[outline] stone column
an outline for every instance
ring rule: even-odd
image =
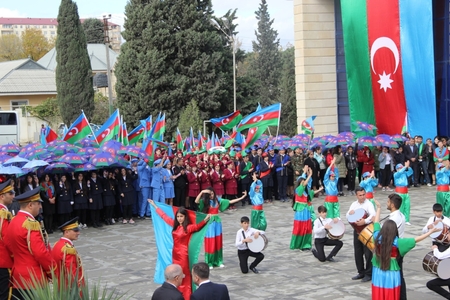
[[[337,105],[336,62],[335,37],[335,22],[334,1],[330,0],[294,0],[295,60],[296,88],[296,100],[298,132],[301,132],[301,122],[305,119],[313,115],[318,116],[314,122],[316,136],[327,134],[336,134],[338,130]]]

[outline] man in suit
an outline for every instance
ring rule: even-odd
[[[191,295],[190,300],[208,300],[212,299],[217,300],[229,300],[230,298],[227,287],[226,285],[214,283],[209,280],[209,276],[210,270],[208,265],[203,262],[199,262],[201,263],[194,264],[192,268],[192,277],[194,282],[198,287],[196,291]]]
[[[419,177],[419,162],[418,160],[419,154],[417,145],[415,144],[415,140],[414,138],[410,138],[409,142],[403,146],[403,151],[405,155],[406,160],[411,162],[410,163],[410,167],[412,168],[414,177],[413,176],[413,181],[414,187],[419,187],[418,183]]]
[[[161,287],[160,287],[155,290],[151,299],[154,300],[184,300],[182,293],[177,289],[180,286],[185,275],[183,273],[181,266],[177,264],[172,264],[167,266],[164,272],[165,280]]]

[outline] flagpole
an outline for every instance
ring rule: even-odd
[[[83,116],[88,122],[87,122],[90,129],[93,134],[93,136],[95,140],[97,143],[98,144],[99,144],[96,138],[95,133],[94,133],[89,121],[85,115],[83,109],[81,109]]]
[[[276,134],[275,143],[276,143],[278,136],[280,124],[281,114],[281,104],[280,102],[279,113],[280,118],[278,118],[277,132]]]

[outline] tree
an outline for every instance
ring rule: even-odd
[[[33,28],[27,28],[22,34],[22,44],[23,50],[25,55],[36,61],[43,57],[44,55],[54,47],[54,43],[48,40],[43,34],[41,30]]]
[[[202,129],[203,124],[202,120],[200,116],[199,108],[196,100],[189,101],[189,103],[180,115],[178,123],[178,127],[182,136],[185,137],[190,134],[190,129],[192,126],[194,134],[195,134]]]
[[[6,61],[15,60],[27,57],[24,53],[21,41],[19,37],[13,34],[8,34],[10,35],[4,35],[0,36],[0,61]]]
[[[90,122],[99,125],[104,123],[109,117],[109,101],[108,97],[107,97],[100,92],[96,92],[94,96],[95,109],[94,112],[92,119],[90,119]]]
[[[261,105],[266,106],[274,103],[274,100],[277,99],[279,71],[280,66],[278,33],[272,27],[274,20],[270,20],[270,16],[268,12],[268,6],[265,0],[261,0],[259,8],[255,13],[258,21],[258,29],[255,33],[256,37],[256,41],[252,41],[253,49],[256,55],[256,58],[254,67],[255,73],[261,84],[259,88],[259,93]]]
[[[166,113],[166,129],[169,133],[174,132],[181,112],[192,99],[197,99],[201,120],[209,119],[212,114],[220,112],[223,102],[231,100],[227,97],[228,83],[225,74],[231,71],[223,69],[223,58],[224,47],[219,32],[209,23],[212,17],[211,0],[186,1],[172,0],[161,1],[157,0],[130,0],[125,8],[125,20],[123,36],[126,42],[122,47],[116,68],[117,81],[116,88],[119,107],[124,114],[124,118],[128,124],[136,125],[139,119],[146,118],[149,114],[155,115],[161,111]]]
[[[34,116],[46,121],[51,124],[56,124],[60,123],[61,119],[60,108],[59,110],[58,102],[56,98],[48,98],[45,100],[40,104],[34,107],[31,106],[27,107],[28,112],[29,112]]]
[[[85,19],[82,25],[86,38],[86,42],[89,44],[103,44],[104,42],[104,26],[102,21],[98,19],[94,18],[87,18],[89,19]]]
[[[81,108],[89,120],[93,116],[94,106],[94,93],[92,79],[92,74],[89,57],[87,50],[86,39],[79,18],[77,6],[72,0],[62,0],[59,8],[56,47],[56,59],[57,63],[56,72],[56,82],[58,97],[58,101],[62,117],[64,123],[71,124],[78,116]]]
[[[282,104],[281,109],[280,133],[291,136],[297,134],[297,121],[296,98],[295,69],[295,47],[291,47],[281,52],[282,67],[279,85],[279,102]]]

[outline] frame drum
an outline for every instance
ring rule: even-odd
[[[330,220],[332,221],[327,224],[333,227],[332,228],[327,230],[328,237],[331,239],[335,240],[339,240],[344,236],[345,230],[345,224],[340,220],[336,223],[333,222],[333,220]]]
[[[350,215],[349,215],[347,219],[350,225],[355,229],[357,233],[360,233],[366,226],[366,224],[362,225],[356,225],[356,223],[354,223],[362,218],[367,218],[368,216],[367,212],[362,208],[361,208],[354,210],[354,214]]]
[[[441,230],[441,231],[433,232],[435,233],[430,234],[430,237],[435,239],[441,235],[442,231],[442,230],[445,227],[443,227],[443,223],[441,222],[440,222],[433,227],[438,228],[440,228]]]
[[[255,238],[253,235],[249,237],[253,240],[252,241],[251,243],[247,243],[249,250],[255,253],[258,253],[262,251],[266,248],[268,244],[268,240],[266,236],[264,234],[260,233],[258,238]]]

